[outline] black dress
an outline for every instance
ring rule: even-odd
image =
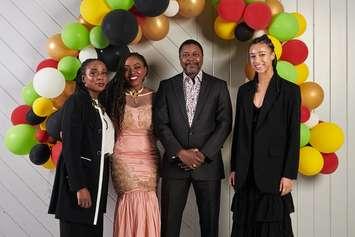
[[[294,211],[294,207],[292,197],[290,193],[284,196],[277,194],[262,193],[257,187],[255,183],[253,165],[254,155],[252,151],[252,155],[249,164],[247,179],[243,187],[234,195],[231,209],[233,212],[233,218],[232,237],[293,237],[292,227],[291,223],[290,214]],[[254,106],[253,110],[252,143],[254,143],[254,132],[258,119],[260,109]]]

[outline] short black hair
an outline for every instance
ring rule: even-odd
[[[191,39],[187,39],[189,40],[186,40],[180,45],[179,50],[179,55],[181,54],[182,48],[186,45],[191,45],[191,44],[195,45],[199,47],[202,53],[203,56],[203,49],[201,45],[198,41]]]

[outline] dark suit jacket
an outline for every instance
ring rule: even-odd
[[[98,112],[92,105],[91,98],[87,92],[81,89],[77,91],[67,100],[62,109],[62,119],[63,149],[57,167],[49,209],[49,214],[55,214],[56,218],[77,223],[93,224],[99,183],[99,173],[101,161],[102,126],[100,116]],[[101,181],[102,188],[99,212],[102,214],[106,209],[109,170],[107,157],[104,162],[103,180]],[[85,186],[90,191],[92,202],[92,207],[87,209],[82,208],[77,205],[77,199],[76,192]]]
[[[155,100],[153,118],[156,135],[160,139],[165,149],[165,153],[162,162],[161,173],[162,177],[173,178],[186,178],[191,175],[193,179],[204,180],[214,180],[224,178],[224,170],[221,149],[224,142],[230,132],[232,123],[232,111],[229,93],[226,82],[205,73],[203,73],[202,81],[195,114],[191,127],[189,127],[183,88],[183,75],[179,74],[167,80],[161,81]],[[178,158],[173,158],[180,149],[198,148],[206,157],[205,163],[200,167],[193,171],[185,171],[178,167]]]
[[[286,177],[292,179],[296,179],[298,170],[300,142],[300,91],[298,86],[281,78],[275,73],[268,87],[255,129],[254,134],[254,143],[252,144],[253,99],[255,92],[255,80],[247,83],[241,86],[238,91],[236,112],[231,157],[231,170],[236,172],[236,188],[238,189],[242,187],[246,179],[252,152],[254,153],[253,165],[255,181],[258,188],[262,191],[272,193],[277,193],[279,189],[279,185],[281,177]]]

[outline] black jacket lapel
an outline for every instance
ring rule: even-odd
[[[257,124],[256,129],[258,129],[265,119],[268,113],[272,107],[274,103],[277,98],[279,89],[278,86],[279,83],[278,82],[279,78],[274,74],[273,78],[271,80],[267,90],[259,116]]]
[[[186,102],[184,94],[183,85],[183,77],[182,73],[178,75],[177,75],[174,80],[174,86],[173,90],[175,94],[176,98],[176,100],[181,111],[181,115],[182,114],[187,125],[188,128],[189,126],[186,108]]]
[[[207,104],[209,87],[209,76],[208,76],[204,73],[203,72],[202,77],[201,85],[198,97],[198,99],[194,116],[193,120],[192,125],[193,126],[195,120],[197,119],[201,112],[205,104]]]

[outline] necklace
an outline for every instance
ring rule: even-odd
[[[126,95],[128,95],[132,96],[134,104],[137,104],[137,98],[139,95],[144,89],[144,87],[142,87],[142,88],[138,90],[134,89],[128,90],[126,93]]]

